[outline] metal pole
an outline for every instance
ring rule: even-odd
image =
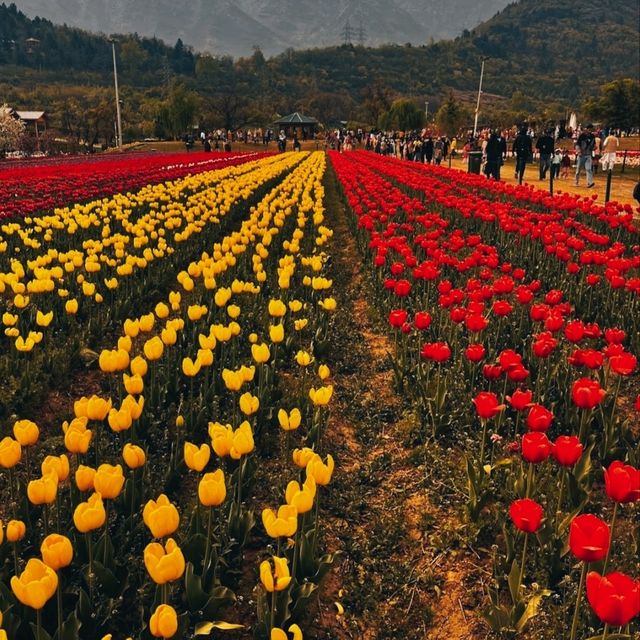
[[[122,133],[121,116],[119,94],[117,72],[116,58],[115,45],[115,41],[111,40],[112,47],[113,61],[114,75],[115,95],[116,103],[117,125],[117,145],[120,150],[122,147]]]
[[[549,169],[550,177],[550,183],[549,187],[550,195],[553,195],[554,187],[554,166],[552,163]]]
[[[481,71],[479,85],[476,108],[475,113],[474,123],[473,136],[475,138],[477,131],[477,126],[480,106],[480,102],[482,90],[483,72],[484,72],[485,58],[482,58]]]
[[[605,203],[609,202],[610,196],[611,186],[612,176],[612,172],[611,168],[609,168],[607,174],[606,186],[605,199]]]

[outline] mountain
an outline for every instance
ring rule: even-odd
[[[42,18],[95,32],[110,33],[136,33],[174,43],[178,38],[199,51],[207,51],[215,55],[247,56],[256,45],[267,55],[277,54],[287,49],[332,46],[347,41],[375,46],[387,43],[425,44],[431,40],[451,38],[489,18],[508,4],[507,0],[366,0],[66,0],[15,0],[16,7],[29,16]]]

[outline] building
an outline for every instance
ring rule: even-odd
[[[302,140],[313,139],[318,122],[315,118],[305,116],[297,112],[295,112],[277,120],[272,124],[280,130],[283,130],[287,137],[291,138],[295,133]]]

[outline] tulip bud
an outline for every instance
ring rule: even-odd
[[[205,474],[199,482],[198,491],[198,495],[201,503],[205,506],[218,506],[223,503],[226,497],[226,487],[224,474],[221,468],[214,472]]]
[[[26,526],[24,522],[19,520],[11,520],[7,523],[6,532],[6,537],[8,542],[14,543],[19,541],[23,539],[26,533]]]
[[[151,633],[154,637],[165,638],[171,638],[176,634],[178,627],[178,623],[176,611],[170,605],[160,604],[150,618],[149,627]]]
[[[146,455],[143,449],[139,446],[128,443],[123,447],[123,458],[127,466],[131,469],[136,469],[144,465],[146,461]]]
[[[45,564],[55,570],[58,570],[67,566],[71,563],[73,556],[73,549],[70,540],[66,536],[54,533],[47,536],[43,541],[41,545],[41,553]]]

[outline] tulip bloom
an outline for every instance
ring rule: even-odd
[[[73,548],[70,540],[66,536],[54,533],[47,536],[43,541],[41,545],[41,552],[44,563],[53,569],[58,570],[67,566],[71,563],[73,556]]]
[[[93,468],[83,465],[79,465],[75,473],[75,479],[77,487],[81,491],[86,491],[94,489],[94,480],[96,472]]]
[[[316,483],[313,476],[308,476],[302,486],[296,481],[290,481],[286,487],[285,496],[288,505],[295,506],[299,514],[307,513],[312,508],[316,492]]]
[[[505,404],[499,404],[496,394],[491,392],[480,392],[473,400],[478,415],[481,419],[486,420],[494,417],[505,408]]]
[[[176,531],[179,525],[179,515],[177,509],[169,500],[165,494],[161,494],[157,501],[149,500],[146,504],[143,510],[143,520],[145,524],[150,530],[154,538],[161,538],[170,535]]]
[[[147,545],[144,551],[144,562],[150,576],[155,583],[161,585],[179,579],[183,574],[185,570],[185,560],[182,551],[173,538],[169,538],[164,546],[158,543],[151,543]]]
[[[611,463],[608,469],[604,469],[605,490],[610,499],[617,503],[625,503],[634,502],[640,500],[640,470],[636,469],[630,465],[625,465],[622,461],[616,460]]]
[[[575,405],[582,409],[592,409],[599,405],[603,399],[606,393],[600,386],[598,381],[587,378],[581,378],[574,383],[572,387],[572,400]]]
[[[125,479],[121,464],[116,465],[102,464],[97,469],[94,479],[94,487],[96,492],[100,494],[103,499],[114,499],[121,493]]]
[[[388,318],[389,323],[392,327],[396,328],[400,328],[407,321],[408,313],[403,309],[395,309],[390,312]]]
[[[278,627],[272,627],[269,640],[289,640],[289,638],[284,630]],[[289,627],[288,631],[293,635],[293,640],[303,640],[303,636],[302,632],[300,628],[297,624],[294,624]]]
[[[291,576],[289,571],[287,558],[280,558],[273,555],[273,569],[270,562],[266,560],[260,564],[260,580],[266,591],[270,593],[282,591],[288,587],[291,581]]]
[[[90,532],[103,526],[106,519],[106,513],[102,499],[99,493],[94,493],[89,498],[87,502],[80,503],[75,509],[73,517],[74,523],[77,529],[82,533]]]
[[[326,406],[329,402],[332,396],[333,392],[333,385],[326,385],[316,389],[312,387],[309,391],[309,397],[314,406]]]
[[[317,453],[307,463],[306,468],[307,476],[312,476],[317,484],[323,486],[328,485],[331,480],[335,465],[333,457],[329,454],[327,457],[327,463],[325,464]]]
[[[278,419],[280,427],[285,431],[289,431],[297,429],[301,423],[301,411],[297,408],[292,409],[290,413],[287,413],[286,410],[281,408],[278,412]]]
[[[11,587],[17,599],[23,604],[37,610],[42,609],[48,600],[53,596],[58,586],[58,577],[55,571],[37,558],[31,558],[27,563],[26,567],[20,576],[13,576],[11,579]]]
[[[306,467],[308,463],[313,457],[317,455],[313,449],[306,447],[300,449],[297,448],[293,450],[292,455],[293,461],[296,466],[302,469]]]
[[[520,530],[527,533],[534,533],[539,529],[543,514],[543,507],[533,500],[526,498],[513,501],[510,507],[509,512],[511,518],[515,526]]]
[[[587,598],[593,610],[603,623],[616,627],[626,625],[636,616],[640,614],[640,582],[636,581],[622,573],[615,572],[602,576],[593,570],[586,576],[586,586]]]
[[[198,496],[201,503],[205,506],[218,506],[223,503],[226,497],[226,487],[224,474],[222,469],[218,469],[214,472],[204,474],[198,485]]]
[[[558,437],[553,445],[552,451],[552,455],[561,466],[571,467],[579,460],[583,452],[583,446],[578,437],[576,436],[568,436],[564,435]]]
[[[166,604],[160,604],[150,618],[149,627],[151,634],[155,637],[167,639],[173,637],[176,633],[178,629],[178,623],[177,614],[174,608]]]
[[[50,504],[55,500],[58,487],[58,476],[55,471],[51,471],[40,478],[30,481],[27,487],[27,494],[31,503],[35,505],[46,504]]]
[[[9,436],[5,436],[0,442],[0,466],[7,469],[13,468],[20,460],[22,455],[22,451],[20,443]]]
[[[260,403],[258,397],[253,395],[248,391],[240,396],[239,401],[239,406],[242,413],[247,416],[254,414],[258,410]]]
[[[184,445],[184,457],[185,463],[189,469],[201,472],[208,463],[210,458],[211,451],[209,445],[203,444],[199,447],[193,443],[185,442]]]
[[[146,455],[143,449],[139,446],[128,443],[123,447],[123,459],[128,467],[133,470],[138,468],[144,465],[146,461]]]
[[[288,505],[283,505],[278,508],[277,515],[271,509],[267,508],[262,511],[262,520],[265,530],[269,536],[273,538],[284,537],[289,537],[294,535],[297,529],[297,511],[296,507]]]
[[[552,447],[551,443],[544,432],[527,432],[522,438],[521,449],[523,459],[528,462],[535,463],[540,463],[547,459],[551,453]]]
[[[28,420],[19,420],[14,423],[13,431],[15,439],[19,442],[22,447],[33,445],[37,442],[39,435],[39,429],[35,422]]]
[[[533,432],[543,432],[548,429],[553,419],[553,413],[540,404],[533,404],[530,409],[527,415],[527,427]]]
[[[610,544],[610,533],[609,526],[603,521],[594,515],[590,514],[582,514],[573,519],[570,526],[569,539],[569,548],[576,558],[585,562],[593,562],[601,560],[605,558]]]
[[[14,543],[19,541],[23,539],[26,533],[26,526],[24,522],[19,520],[11,520],[7,523],[6,530],[6,538],[8,542]]]
[[[264,364],[269,360],[270,356],[270,351],[268,345],[264,343],[259,344],[253,344],[251,348],[252,357],[257,364]]]

